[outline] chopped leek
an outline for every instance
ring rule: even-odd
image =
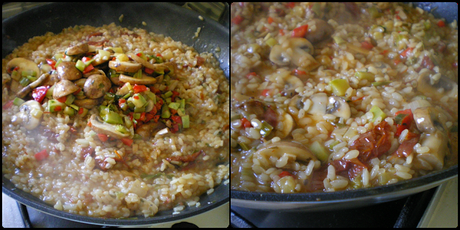
[[[334,94],[338,96],[344,96],[349,87],[350,87],[348,81],[345,79],[335,79],[331,81],[330,80],[329,84],[332,88]]]
[[[381,118],[381,120],[385,119],[386,117],[386,115],[378,106],[374,105],[370,110],[370,112],[374,115],[371,121],[373,122],[379,118]]]
[[[315,141],[310,145],[310,149],[321,162],[325,162],[328,160],[329,154],[325,147],[322,145],[317,141]]]
[[[86,66],[84,62],[80,60],[79,59],[76,63],[75,67],[82,72],[85,70]]]
[[[22,105],[25,101],[20,98],[16,97],[13,101],[13,104],[17,106],[18,106]]]
[[[268,123],[266,121],[262,121],[261,130],[260,128],[260,133],[263,137],[267,137],[271,132],[273,130],[273,126],[272,126]]]
[[[181,116],[183,127],[184,128],[189,128],[190,126],[189,115],[183,115],[185,116]]]

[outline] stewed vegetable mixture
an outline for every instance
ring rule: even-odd
[[[231,121],[231,187],[236,190],[283,193],[326,192],[366,188],[395,183],[424,175],[458,165],[458,35],[457,20],[449,23],[409,4],[391,3],[327,3],[315,2],[255,3],[239,2],[232,4],[231,19],[231,98],[232,102]]]

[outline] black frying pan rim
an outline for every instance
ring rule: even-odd
[[[26,205],[51,215],[70,220],[85,223],[111,226],[120,225],[143,225],[168,222],[186,218],[201,214],[229,202],[229,184],[221,184],[215,187],[213,193],[209,195],[204,194],[200,198],[201,207],[194,207],[187,207],[178,214],[172,215],[173,210],[163,211],[159,211],[155,216],[145,218],[141,216],[130,218],[101,218],[78,215],[55,209],[50,205],[42,201],[38,198],[15,187],[13,183],[6,179],[2,172],[2,192],[20,202]],[[2,25],[25,15],[45,9],[49,9],[54,5],[63,3],[53,3],[32,8],[8,19],[2,20]],[[203,15],[205,26],[218,30],[217,33],[222,33],[229,38],[229,30],[222,25]],[[182,13],[181,18],[193,17],[197,19],[199,14],[194,12],[169,3],[155,3],[153,4],[165,5],[169,7],[173,7]],[[128,26],[121,24],[122,27],[132,28],[132,26]],[[22,41],[17,45],[22,45],[26,41]],[[228,73],[224,70],[227,78],[229,78]],[[2,41],[5,35],[2,31]],[[200,52],[205,52],[203,50],[196,49]],[[42,34],[36,34],[32,36],[44,35]],[[2,58],[6,57],[2,52]],[[192,47],[193,44],[186,44]],[[79,25],[82,23],[77,23],[74,25]],[[177,41],[181,41],[180,40],[172,38]],[[118,26],[120,24],[115,21]]]

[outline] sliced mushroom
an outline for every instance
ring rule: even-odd
[[[430,150],[427,152],[417,154],[414,160],[414,167],[419,169],[430,170],[439,170],[443,168],[444,162],[444,158],[446,154],[449,150],[447,145],[448,141],[447,135],[443,132],[439,130],[434,131],[436,132],[430,133],[422,133],[419,144],[423,147],[426,147]]]
[[[74,104],[77,106],[82,107],[87,109],[91,109],[98,105],[102,102],[103,97],[96,99],[87,99],[89,98],[81,99],[75,99],[73,103]]]
[[[148,140],[152,135],[156,133],[160,130],[164,128],[166,128],[166,126],[164,123],[160,122],[148,122],[150,123],[143,124],[137,127],[135,131],[136,134],[138,134],[143,137],[144,140]]]
[[[142,77],[143,78],[136,78],[132,77],[122,74],[120,74],[119,79],[119,81],[124,83],[128,82],[131,84],[137,84],[146,85],[155,84],[157,80],[155,79],[157,78],[150,77],[143,74]]]
[[[116,70],[118,72],[128,72],[132,73],[136,72],[143,67],[142,66],[140,63],[127,62],[113,61],[109,61],[109,68]]]
[[[315,20],[316,30],[314,31],[309,30],[305,37],[307,40],[314,44],[322,41],[326,41],[330,39],[334,31],[333,27],[325,21],[321,19],[312,19],[314,22]]]
[[[56,68],[58,74],[60,78],[60,79],[69,80],[76,80],[81,78],[82,76],[82,72],[81,72],[76,68],[75,63],[76,62],[63,61],[65,62],[61,62]]]
[[[53,93],[53,98],[57,99],[68,95],[73,93],[80,89],[78,86],[77,86],[72,82],[68,80],[62,80],[55,84],[55,85]]]
[[[446,129],[445,125],[446,121],[442,115],[442,111],[441,110],[434,107],[421,107],[423,108],[418,108],[413,111],[413,116],[418,130],[422,132],[429,133],[434,133],[437,129],[445,133]]]
[[[281,45],[277,45],[273,46],[269,56],[270,60],[276,64],[281,65],[287,65],[292,64],[298,67],[301,67],[308,71],[312,70],[319,67],[319,63],[312,57],[314,50],[313,46],[307,39],[294,37],[295,38],[289,38],[286,42],[285,47]]]
[[[97,133],[101,134],[105,134],[118,139],[130,137],[130,133],[122,133],[118,131],[117,130],[117,125],[114,125],[106,123],[98,116],[93,114],[90,118],[91,126],[92,129]]]
[[[19,75],[23,74],[22,73],[22,71],[26,71],[27,70],[35,72],[37,75],[38,77],[40,74],[40,70],[35,62],[32,61],[24,58],[14,58],[8,62],[6,67],[8,72],[10,72],[17,67],[19,67],[18,72]]]
[[[261,166],[265,169],[267,169],[273,166],[270,158],[274,157],[278,159],[282,157],[286,154],[292,155],[295,161],[307,162],[310,160],[317,160],[316,156],[306,147],[299,143],[288,141],[281,141],[269,144],[259,149],[254,153],[253,158],[258,160]]]
[[[12,116],[12,123],[16,125],[20,123],[22,123],[26,129],[31,130],[36,128],[40,123],[42,117],[43,111],[42,107],[41,107],[40,103],[34,100],[30,100],[20,105],[20,110],[17,114]]]
[[[270,61],[271,61],[276,64],[281,66],[285,66],[290,64],[290,56],[285,53],[282,48],[281,45],[277,44],[272,47],[269,57]]]
[[[35,88],[42,84],[43,83],[47,80],[49,75],[48,73],[44,73],[36,80],[20,90],[17,94],[17,97],[23,98],[24,97]]]
[[[145,67],[153,70],[156,68],[155,65],[132,53],[127,53],[128,57],[141,64]]]
[[[66,55],[74,56],[72,55],[79,55],[87,53],[89,51],[89,47],[87,43],[83,43],[67,48],[66,53],[65,51]]]
[[[337,96],[330,96],[328,100],[328,104],[326,108],[326,112],[327,114],[331,114],[346,119],[350,118],[351,114],[351,111],[349,106],[345,99]]]
[[[429,70],[422,70],[419,75],[417,82],[417,90],[425,95],[434,99],[439,99],[450,92],[452,89],[456,88],[457,83],[443,75],[437,75],[440,79],[433,79],[434,72]]]
[[[99,74],[94,74],[87,78],[85,82],[83,90],[85,94],[88,98],[94,99],[95,98],[99,98],[105,95],[105,93],[109,90],[111,86],[111,82],[105,75]]]
[[[283,115],[283,129],[278,132],[277,135],[279,137],[282,139],[288,136],[291,132],[294,126],[294,121],[291,115],[287,113]]]
[[[312,114],[317,115],[323,116],[326,112],[328,100],[327,94],[325,93],[319,93],[312,95],[310,98],[312,102],[312,106],[311,104],[309,111],[308,109],[308,113]]]

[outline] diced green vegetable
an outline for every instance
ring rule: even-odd
[[[168,98],[172,96],[174,94],[170,91],[167,91],[167,92],[163,94],[163,96],[164,98]]]
[[[317,141],[315,141],[310,145],[310,149],[321,162],[325,162],[328,160],[329,154],[326,148]]]
[[[107,113],[103,116],[103,120],[108,123],[113,124],[123,124],[123,120],[119,114],[115,112],[111,111],[107,111],[109,112]]]
[[[244,143],[238,143],[239,146],[245,151],[249,150],[249,147]]]
[[[133,76],[133,78],[142,78],[142,69],[139,69]]]
[[[21,72],[22,77],[32,76],[33,77],[37,77],[37,73],[35,71],[31,70],[24,70],[23,72],[22,70],[22,74]]]
[[[52,99],[48,101],[48,111],[51,112],[55,112],[62,111],[64,110],[66,106],[65,103],[62,103],[54,99]]]
[[[268,122],[264,121],[262,121],[261,129],[260,130],[260,134],[264,137],[268,136],[271,132],[273,130],[273,126],[271,126]]]
[[[335,79],[331,81],[330,80],[329,84],[332,88],[334,94],[338,96],[344,96],[348,88],[350,87],[348,81],[345,79]]]
[[[66,114],[70,116],[74,116],[76,113],[76,111],[70,107],[66,106],[64,110],[64,114]]]
[[[26,77],[22,77],[20,81],[19,80],[20,85],[25,86],[27,86],[30,82],[30,80]]]
[[[267,45],[271,47],[272,47],[277,44],[277,42],[275,38],[271,37],[272,38],[269,38],[266,42]]]
[[[189,115],[183,115],[185,116],[181,116],[183,127],[184,128],[189,128],[190,126]]]
[[[76,63],[76,68],[82,72],[85,70],[86,66],[84,62],[80,60],[79,59]]]
[[[169,118],[171,114],[170,115],[169,107],[165,105],[162,106],[161,117],[164,118]]]
[[[133,98],[133,101],[132,101],[135,106],[139,108],[143,107],[146,103],[146,100],[145,99],[141,94],[137,93],[138,94],[134,94],[132,98]]]
[[[371,82],[373,82],[375,78],[375,74],[369,72],[357,71],[355,74],[356,77],[360,80],[365,79]]]
[[[37,77],[35,77],[28,75],[30,76],[25,77],[31,81],[29,82],[33,82],[37,80]]]
[[[85,116],[86,116],[89,110],[85,108],[82,107],[78,109],[78,116],[84,117]]]
[[[316,17],[320,17],[321,16],[321,12],[322,12],[320,3],[316,2],[314,4],[313,2],[312,11],[318,16]]]
[[[334,36],[333,39],[338,45],[340,45],[346,43],[346,41],[342,39],[342,38],[338,36]]]
[[[13,101],[13,104],[17,106],[18,106],[22,105],[25,101],[20,98],[16,97]]]
[[[369,8],[369,14],[370,14],[372,18],[377,18],[381,16],[382,16],[382,15],[376,7],[373,6]]]
[[[125,134],[129,133],[129,131],[125,126],[121,125],[116,125],[115,131],[116,130],[118,132],[123,133],[121,134]]]
[[[169,104],[168,107],[175,110],[178,110],[180,106],[180,103],[178,102],[173,102]]]
[[[65,103],[67,105],[71,105],[75,99],[75,96],[71,94],[67,95]]]
[[[379,118],[381,118],[381,120],[385,119],[387,116],[378,106],[374,105],[370,110],[370,112],[374,115],[371,121],[373,122]]]

